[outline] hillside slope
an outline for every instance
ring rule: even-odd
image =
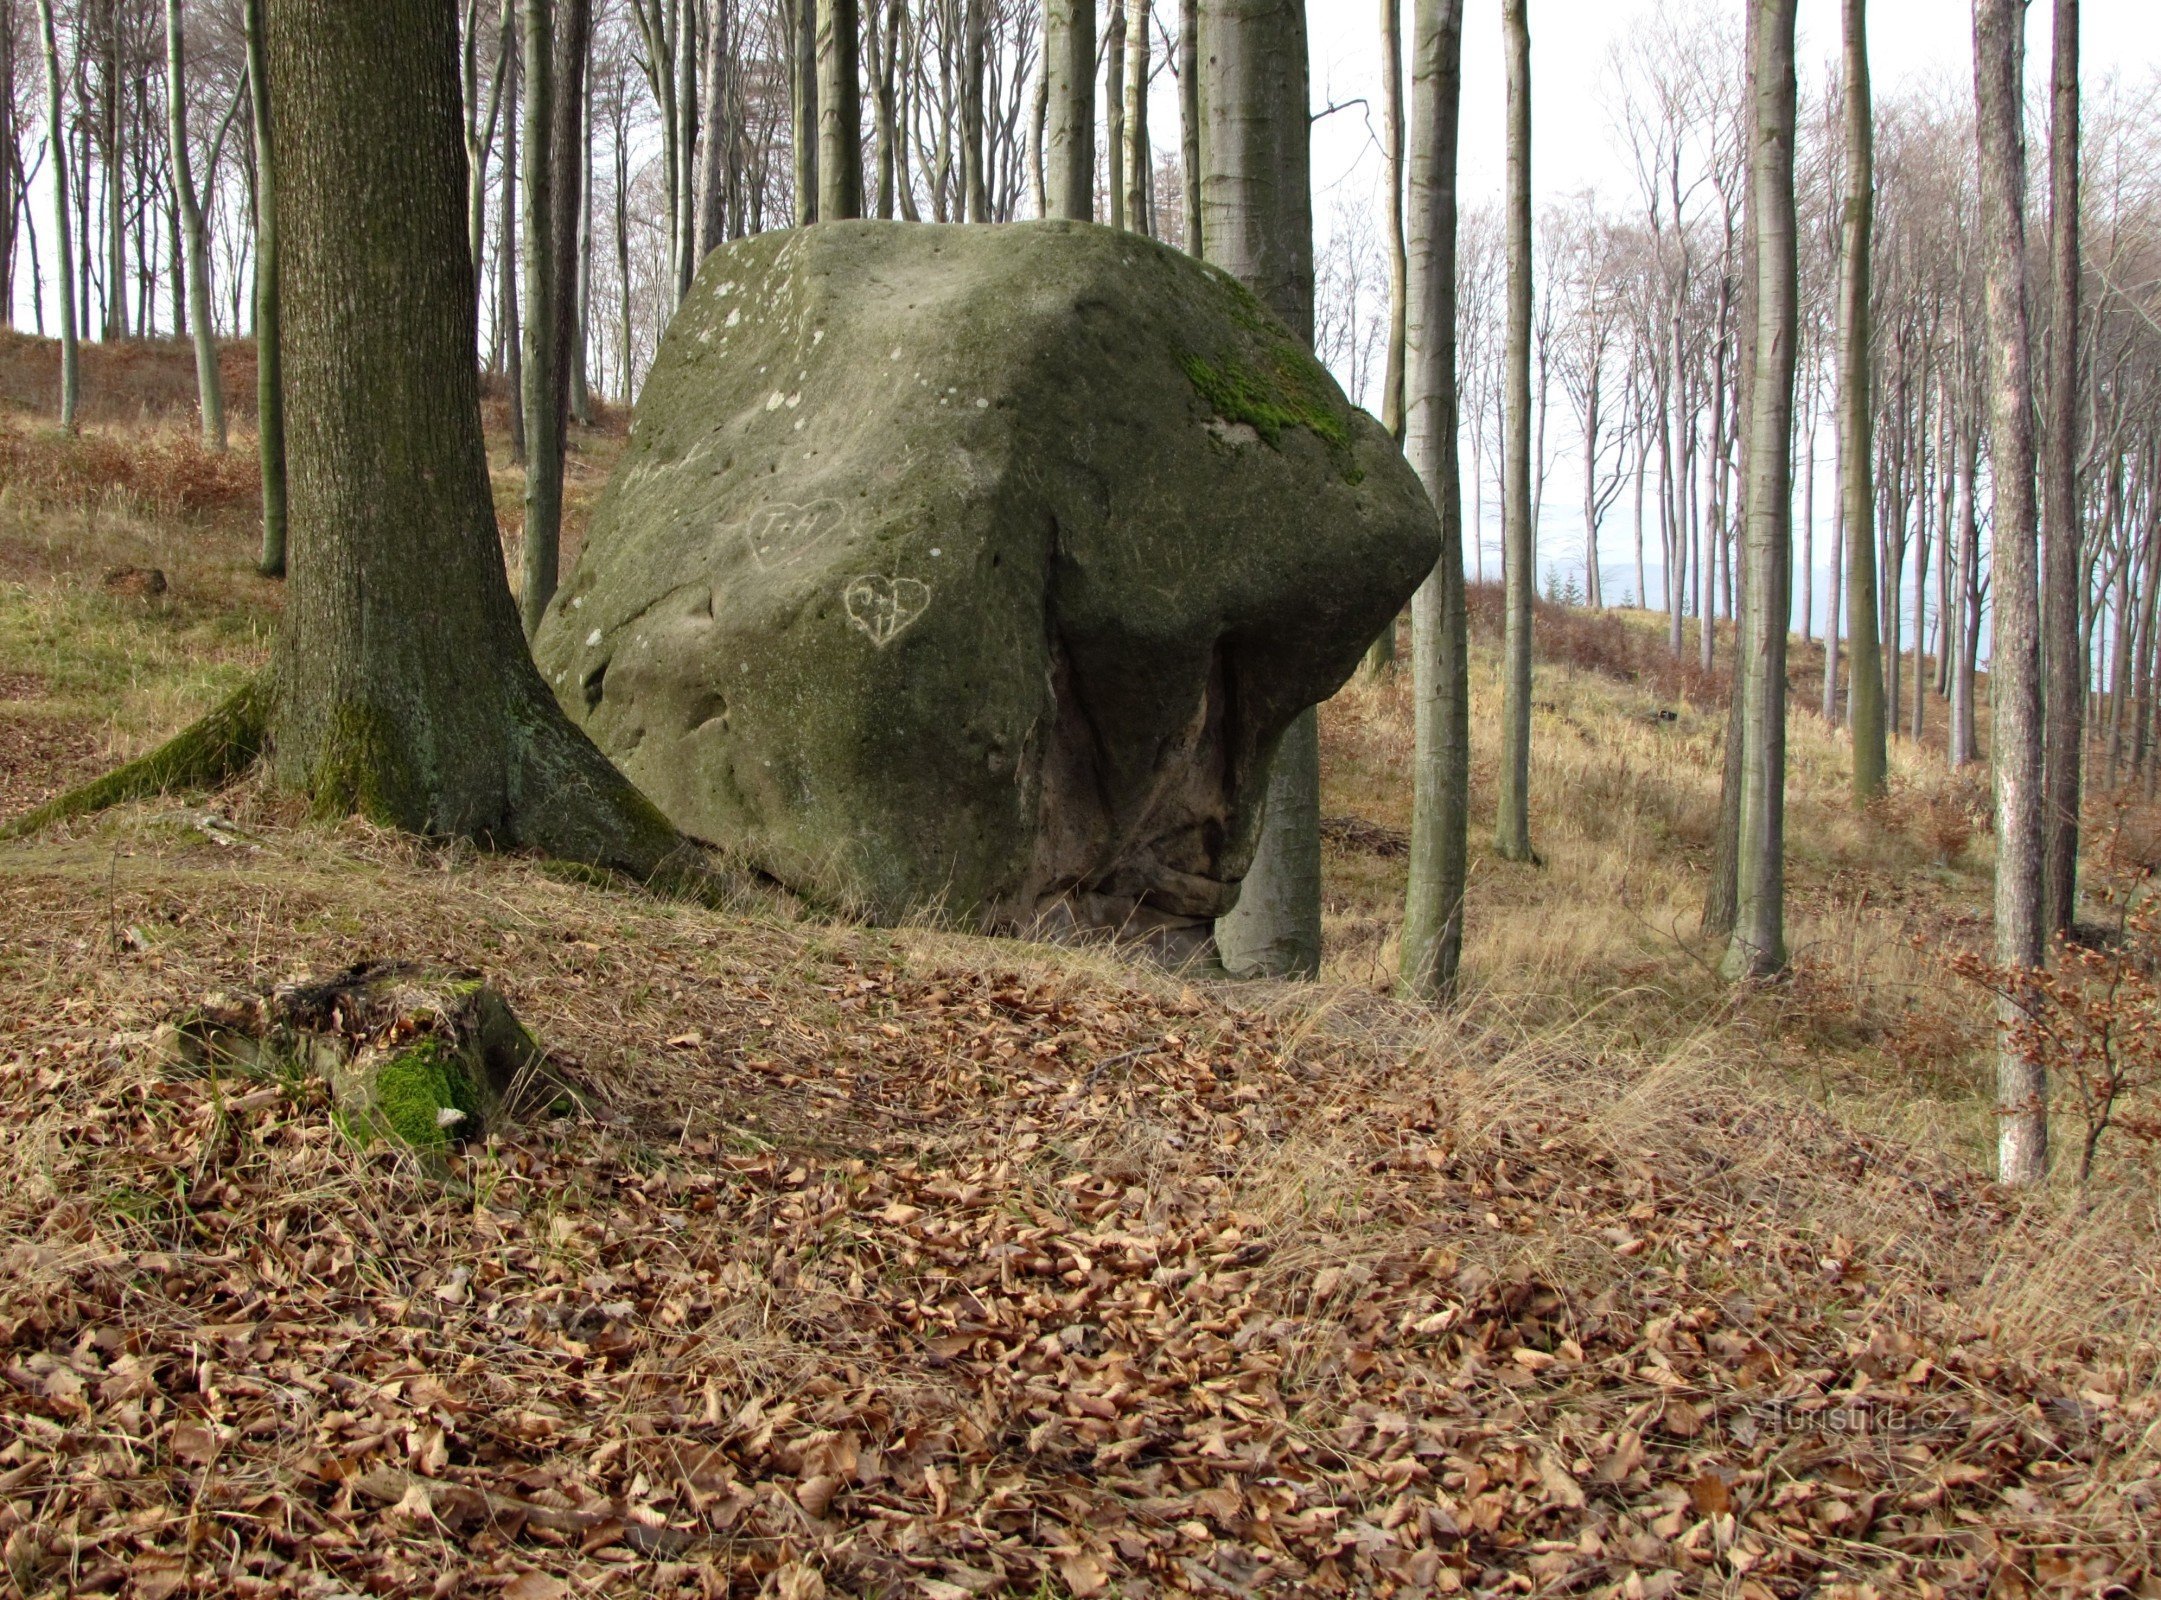
[[[1574,1593],[2157,1593],[2157,1307],[2151,1173],[2123,1157],[2090,1190],[2011,1198],[1981,1179],[1990,1126],[1977,1001],[1944,973],[1942,951],[1986,934],[1985,790],[1903,746],[1891,806],[1853,816],[1837,736],[1795,713],[1793,831],[1796,975],[1740,995],[1717,983],[1694,927],[1717,784],[1717,690],[1667,661],[1650,619],[1541,611],[1532,870],[1489,858],[1495,661],[1479,641],[1468,1003],[1439,1018],[1389,998],[1407,819],[1408,693],[1361,682],[1324,709],[1329,970],[1314,986],[1203,986],[1099,952],[810,923],[773,904],[720,913],[562,881],[533,864],[306,822],[257,788],[154,802],[0,849],[0,1555],[25,1594],[737,1594]],[[278,591],[252,576],[249,473],[153,426],[115,426],[66,445],[20,414],[0,420],[0,811],[11,812],[175,728],[265,659]],[[146,1031],[203,1000],[375,957],[485,970],[582,1086],[582,1108],[508,1127],[440,1173],[346,1137],[316,1083],[178,1078],[159,1071]],[[587,504],[616,446],[585,435],[576,504]]]

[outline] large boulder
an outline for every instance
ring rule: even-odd
[[[668,330],[576,567],[547,614],[534,650],[565,708],[681,828],[796,889],[845,901],[880,919],[938,910],[996,930],[1070,922],[1144,933],[1199,926],[1230,908],[1250,859],[1269,753],[1294,714],[1334,693],[1436,559],[1438,527],[1426,495],[1383,429],[1349,404],[1323,368],[1231,277],[1144,237],[1057,221],[990,228],[848,222],[756,237],[714,251]]]

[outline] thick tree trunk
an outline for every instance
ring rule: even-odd
[[[70,202],[70,175],[63,82],[52,0],[38,0],[47,92],[49,158],[52,164],[56,227],[61,363],[59,407],[59,426],[71,434],[78,428],[80,385],[79,338],[74,290],[75,269]]]
[[[1045,19],[1045,72],[1050,86],[1046,140],[1046,190],[1049,216],[1081,221],[1093,220],[1095,172],[1095,10],[1093,0],[1047,0]]]
[[[2008,969],[2038,968],[2044,956],[2045,932],[2042,913],[2043,776],[2032,395],[2025,265],[2025,142],[2023,128],[2023,0],[1975,0],[1975,72],[1980,173],[1979,210],[1985,257],[1992,513],[1992,748],[1996,810],[1995,956]],[[2045,1174],[2048,1155],[2047,1085],[2044,1070],[2014,1047],[2011,1032],[2021,1013],[2007,1000],[1999,1007],[1998,1092],[2000,1179],[2011,1184],[2037,1183]]]
[[[438,836],[463,836],[646,873],[661,868],[681,846],[675,831],[564,717],[529,658],[503,575],[480,424],[471,264],[466,253],[454,12],[433,0],[269,0],[274,158],[282,179],[293,565],[270,720],[275,775],[326,815],[357,811],[382,824]]]
[[[1303,0],[1204,0],[1200,13],[1202,69],[1202,228],[1208,260],[1240,280],[1304,342],[1310,343],[1314,324],[1306,19]],[[1263,827],[1253,863],[1234,910],[1215,925],[1224,965],[1236,974],[1308,977],[1318,972],[1321,947],[1318,736],[1316,714],[1309,708],[1288,728],[1271,762]]]
[[[195,362],[201,435],[206,446],[218,451],[226,450],[229,441],[218,364],[203,216],[194,181],[187,143],[185,41],[181,0],[166,0],[167,122],[170,169],[182,238],[189,322]]]
[[[2054,0],[2050,165],[2051,311],[2047,350],[2045,456],[2042,466],[2045,705],[2043,896],[2044,933],[2050,937],[2070,933],[2076,912],[2085,654],[2077,645],[2082,571],[2077,460],[2080,285],[2080,177],[2079,0]]]
[[[1884,794],[1888,778],[1887,737],[1875,550],[1874,437],[1870,368],[1870,261],[1874,218],[1873,115],[1865,31],[1865,0],[1842,0],[1846,94],[1846,192],[1842,227],[1839,313],[1842,494],[1847,547],[1848,716],[1853,746],[1853,793],[1857,804],[1867,805]]]
[[[1750,372],[1744,550],[1747,567],[1742,592],[1748,612],[1738,664],[1742,723],[1737,916],[1723,970],[1730,978],[1765,977],[1783,969],[1783,816],[1785,777],[1786,672],[1792,516],[1791,471],[1798,307],[1798,249],[1794,183],[1797,90],[1795,60],[1796,0],[1757,0],[1751,178],[1752,192],[1755,336]]]
[[[271,96],[263,0],[244,0],[244,19],[257,170],[255,190],[256,237],[254,314],[257,352],[258,436],[262,480],[263,520],[259,570],[268,577],[285,574],[288,519],[282,362],[280,247],[277,198],[280,181],[271,146]]]
[[[1504,520],[1504,574],[1505,584],[1502,735],[1496,849],[1505,860],[1535,861],[1529,826],[1529,784],[1532,671],[1532,606],[1535,580],[1531,494],[1530,370],[1533,251],[1531,195],[1531,59],[1526,0],[1502,0],[1507,71],[1507,321],[1504,386],[1506,410]]]
[[[556,356],[557,258],[554,245],[555,178],[551,147],[555,99],[553,0],[523,0],[524,141],[522,245],[525,278],[522,379],[526,453],[520,609],[527,638],[536,631],[557,584],[562,480],[562,437],[556,406]]]
[[[1458,158],[1463,0],[1414,0],[1412,58],[1412,131],[1407,255],[1407,452],[1435,504],[1442,536],[1440,557],[1412,602],[1414,737],[1414,808],[1399,979],[1406,994],[1433,1004],[1446,1004],[1456,993],[1463,936],[1463,906],[1467,877],[1469,774],[1469,700],[1456,369]]]
[[[860,110],[861,99],[858,57],[859,11],[857,0],[814,0],[818,7],[818,66],[820,136],[818,217],[827,221],[858,219],[863,215]]]

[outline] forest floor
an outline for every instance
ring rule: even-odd
[[[777,904],[726,914],[564,880],[541,864],[307,821],[257,785],[133,806],[0,849],[0,1554],[21,1593],[676,1595],[1600,1594],[2161,1595],[2161,1303],[2151,1170],[2118,1152],[2089,1184],[2015,1197],[1989,1184],[1985,1004],[1942,961],[1986,936],[1986,784],[1902,744],[1891,802],[1863,818],[1844,803],[1842,745],[1806,710],[1793,717],[1793,978],[1736,995],[1696,932],[1725,713],[1714,688],[1669,661],[1654,618],[1541,609],[1533,802],[1539,868],[1492,858],[1493,596],[1481,593],[1467,1001],[1438,1017],[1389,996],[1408,809],[1408,690],[1359,682],[1323,710],[1329,966],[1317,985],[1197,984],[1111,953],[804,921]],[[246,455],[211,457],[118,377],[79,444],[52,436],[11,373],[28,344],[0,348],[0,816],[149,745],[260,665],[277,622],[277,588],[251,574],[254,486]],[[145,1037],[191,1005],[374,957],[484,969],[580,1087],[578,1113],[500,1127],[440,1171],[342,1134],[319,1085],[162,1075]],[[619,441],[609,428],[580,435],[572,512],[589,507]],[[2095,831],[2150,859],[2145,812],[2096,807]],[[499,503],[514,513],[517,479],[497,449]]]

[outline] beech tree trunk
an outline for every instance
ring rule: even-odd
[[[551,150],[555,93],[553,0],[523,0],[524,128],[522,242],[525,284],[522,348],[522,385],[526,454],[520,609],[527,638],[536,631],[557,584],[562,480],[562,430],[555,406],[557,265],[554,236],[555,182]]]
[[[818,0],[788,0],[791,44],[792,117],[795,223],[799,226],[818,220],[820,114],[818,84]]]
[[[1306,21],[1303,0],[1204,0],[1200,10],[1202,225],[1208,260],[1240,280],[1304,342],[1313,338],[1313,282]],[[1287,729],[1270,763],[1264,820],[1254,861],[1233,911],[1215,925],[1224,966],[1239,975],[1310,976],[1318,973],[1321,949],[1318,731],[1316,714],[1308,708]]]
[[[1197,0],[1180,0],[1179,91],[1181,118],[1181,152],[1186,252],[1197,257],[1204,255],[1200,194],[1199,25]]]
[[[1791,466],[1798,315],[1798,237],[1794,184],[1797,91],[1795,59],[1796,0],[1753,0],[1757,8],[1751,169],[1755,324],[1749,405],[1742,598],[1748,613],[1738,656],[1742,757],[1737,864],[1737,915],[1723,969],[1731,979],[1765,977],[1783,969],[1783,822],[1792,504]]]
[[[277,196],[280,181],[272,150],[269,70],[262,0],[245,0],[243,11],[257,170],[255,189],[256,235],[254,312],[258,386],[258,438],[262,477],[263,521],[259,570],[268,577],[284,576],[288,525],[282,362],[280,251]],[[477,241],[477,216],[468,219]]]
[[[1125,147],[1124,58],[1127,32],[1125,0],[1110,0],[1104,44],[1104,85],[1106,192],[1109,225],[1119,230],[1128,227],[1124,174]]]
[[[1153,163],[1148,121],[1148,86],[1150,74],[1150,0],[1128,0],[1125,58],[1124,157],[1127,223],[1134,231],[1152,233],[1149,204],[1153,182]]]
[[[1049,85],[1046,140],[1046,196],[1049,216],[1081,221],[1093,220],[1095,169],[1095,12],[1093,0],[1047,0],[1045,18],[1045,71]]]
[[[1874,436],[1870,368],[1870,276],[1874,214],[1873,117],[1865,28],[1866,0],[1843,0],[1846,145],[1846,190],[1842,231],[1839,305],[1842,498],[1847,555],[1848,719],[1853,745],[1853,795],[1863,806],[1885,794],[1888,773],[1887,736],[1875,545]]]
[[[71,434],[77,430],[80,390],[79,336],[73,287],[75,275],[70,200],[70,170],[62,76],[52,0],[38,0],[46,78],[48,121],[48,155],[52,165],[57,244],[61,357],[59,420],[61,428]]]
[[[2080,0],[2054,0],[2050,162],[2051,309],[2047,351],[2045,454],[2042,464],[2045,704],[2043,894],[2044,934],[2050,938],[2071,933],[2076,913],[2085,657],[2079,638],[2082,562],[2077,464],[2080,285]]]
[[[182,239],[188,313],[196,371],[200,428],[204,444],[214,450],[225,451],[229,441],[219,373],[203,218],[187,146],[185,43],[181,0],[166,0],[167,124],[170,170]]]
[[[988,187],[986,121],[987,62],[989,43],[988,0],[961,0],[963,61],[961,107],[962,216],[966,222],[980,223],[992,220]],[[1118,93],[1114,82],[1111,93]]]
[[[1532,607],[1535,581],[1531,483],[1531,410],[1530,381],[1533,250],[1531,188],[1531,62],[1526,0],[1502,0],[1507,72],[1507,188],[1506,192],[1507,308],[1505,363],[1504,615],[1502,739],[1496,841],[1497,854],[1510,861],[1535,861],[1528,817],[1532,672]]]
[[[1412,110],[1406,286],[1407,445],[1409,458],[1435,504],[1442,536],[1440,558],[1412,601],[1414,732],[1414,809],[1399,973],[1404,992],[1430,1004],[1446,1004],[1456,995],[1463,936],[1463,904],[1467,881],[1470,728],[1456,361],[1458,160],[1463,0],[1414,0],[1412,54]]]
[[[1405,440],[1405,375],[1407,332],[1407,272],[1404,207],[1401,17],[1400,0],[1381,0],[1383,198],[1387,209],[1386,234],[1389,268],[1389,320],[1385,346],[1380,420],[1401,445]],[[1377,675],[1389,671],[1395,662],[1397,626],[1393,618],[1369,647],[1365,663],[1367,672]]]
[[[2023,127],[2023,0],[1974,0],[1980,222],[1985,260],[1992,512],[1992,748],[1996,812],[1995,957],[2005,969],[2038,968],[2044,955],[2045,930],[2042,912],[2043,778],[2035,473],[2029,319],[2025,275],[2025,143]],[[2009,1184],[2037,1183],[2045,1174],[2049,1150],[2045,1071],[2011,1044],[2018,1009],[2007,1000],[2000,1005],[1997,1075],[2000,1179]]]
[[[461,836],[644,873],[661,868],[681,846],[675,831],[563,715],[530,660],[503,574],[480,423],[472,265],[467,257],[454,11],[434,0],[269,0],[274,159],[281,174],[293,568],[269,718],[273,769],[281,785],[309,796],[320,814],[358,812],[383,825],[436,836]]]
[[[860,109],[861,101],[858,55],[859,13],[858,0],[800,0],[818,5],[819,183],[818,218],[826,221],[857,219],[863,215]]]

